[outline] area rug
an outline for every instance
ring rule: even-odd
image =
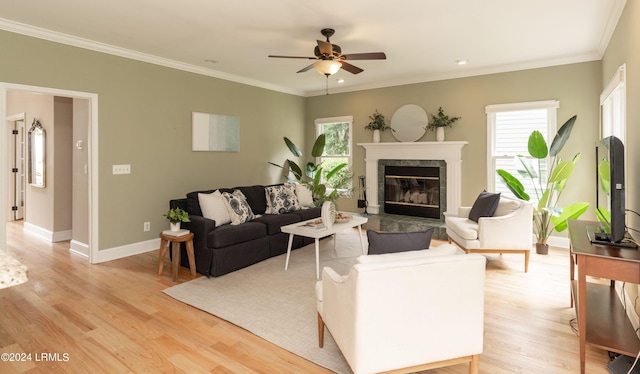
[[[315,294],[315,250],[312,244],[291,252],[288,270],[284,271],[285,255],[274,257],[241,270],[216,278],[203,277],[163,290],[164,293],[180,301],[219,317],[245,329],[256,335],[308,360],[338,373],[352,373],[329,333],[325,333],[324,348],[318,348],[317,325],[317,314]],[[360,241],[356,229],[339,234],[334,238],[328,238],[320,242],[320,267],[330,266],[340,274],[347,274],[350,268],[361,253]]]

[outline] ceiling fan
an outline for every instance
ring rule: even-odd
[[[315,57],[269,55],[270,58],[291,58],[317,60],[313,63],[296,72],[299,73],[305,72],[315,67],[318,72],[327,76],[334,74],[341,68],[353,74],[361,73],[364,70],[345,61],[348,60],[383,60],[387,58],[384,52],[359,53],[353,54],[343,54],[340,46],[336,44],[332,44],[329,39],[334,34],[335,30],[330,28],[321,29],[321,34],[326,37],[326,41],[317,40],[317,45],[314,49],[314,53]]]

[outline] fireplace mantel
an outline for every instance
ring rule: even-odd
[[[469,143],[465,141],[447,141],[443,142],[394,142],[372,143],[358,143],[357,145],[364,147],[366,151],[365,161],[366,165],[367,212],[374,214],[380,214],[380,208],[378,200],[378,160],[442,160],[446,162],[447,178],[447,205],[445,211],[457,212],[461,199],[461,189],[462,183],[461,179],[462,147]]]

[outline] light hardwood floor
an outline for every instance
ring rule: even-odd
[[[160,372],[183,373],[325,373],[329,371],[288,352],[225,321],[172,299],[160,291],[172,285],[168,255],[165,260],[164,275],[156,276],[158,251],[96,265],[90,265],[86,259],[68,252],[68,243],[52,244],[23,232],[21,223],[8,223],[8,253],[29,267],[29,281],[22,285],[0,290],[0,352],[31,354],[31,361],[15,362],[0,361],[0,373],[153,373]],[[522,256],[490,255],[486,279],[484,352],[481,356],[480,372],[488,374],[505,373],[579,373],[578,340],[568,322],[576,316],[569,306],[568,253],[566,249],[551,248],[549,256],[532,254],[529,273],[522,272]],[[607,373],[607,352],[587,347],[587,373]],[[468,373],[466,364],[428,371],[433,374]],[[193,279],[187,268],[180,268],[178,283]],[[44,361],[43,354],[59,354],[57,361]]]

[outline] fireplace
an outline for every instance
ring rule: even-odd
[[[395,162],[407,162],[436,160],[440,169],[440,176],[441,182],[445,177],[446,183],[441,183],[440,198],[440,205],[441,211],[457,212],[460,202],[462,182],[461,168],[462,160],[462,147],[468,143],[465,141],[448,141],[444,142],[405,142],[359,143],[358,145],[365,147],[367,208],[369,213],[374,214],[383,213],[383,192],[384,185],[381,181],[380,174],[385,175],[379,161],[384,160],[396,160]],[[426,166],[421,164],[407,165],[408,166]]]
[[[440,188],[439,167],[385,166],[384,183],[384,213],[399,214],[440,219],[440,207],[439,194]]]
[[[442,219],[443,208],[446,203],[446,165],[443,161],[435,160],[379,160],[380,205],[384,213]]]

